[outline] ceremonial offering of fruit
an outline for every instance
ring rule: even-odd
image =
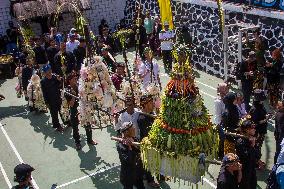
[[[13,57],[10,55],[3,55],[1,56],[0,57],[0,64],[7,64],[13,62]]]
[[[167,85],[162,96],[160,112],[157,119],[153,123],[149,136],[143,139],[141,145],[141,156],[145,168],[155,174],[161,173],[163,175],[185,180],[191,183],[196,183],[200,181],[202,175],[204,175],[205,171],[209,166],[201,162],[200,157],[201,154],[205,154],[207,159],[213,159],[217,156],[218,142],[218,136],[214,129],[209,116],[208,111],[204,105],[203,100],[194,82],[191,69],[188,60],[183,58],[184,62],[179,62],[175,64],[174,69],[171,75],[171,79]]]
[[[79,119],[82,126],[91,125],[95,126],[97,122],[101,127],[101,123],[106,123],[109,118],[106,113],[110,113],[115,101],[116,97],[114,87],[110,78],[107,68],[103,62],[101,57],[97,56],[91,59],[91,63],[87,65],[83,65],[80,71],[79,88],[79,97],[80,97],[78,110],[79,114]]]

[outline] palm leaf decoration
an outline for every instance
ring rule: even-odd
[[[218,10],[218,12],[220,20],[219,27],[220,27],[220,31],[222,31],[222,33],[225,26],[225,19],[224,10],[222,6],[222,0],[217,0]]]

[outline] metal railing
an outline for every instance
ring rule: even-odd
[[[243,4],[244,5],[256,7],[260,8],[276,10],[284,10],[284,7],[281,5],[283,4],[283,0],[271,0],[273,1],[263,0],[256,1],[254,0],[223,0],[223,2],[234,3],[241,5]]]

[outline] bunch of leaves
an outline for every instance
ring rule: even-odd
[[[119,39],[119,40],[123,47],[125,46],[125,44],[126,40],[135,32],[131,29],[121,29],[113,33],[112,37],[115,39]]]
[[[224,10],[222,6],[222,0],[217,0],[218,10],[218,11],[220,22],[219,24],[220,30],[221,31],[223,32],[223,29],[225,25],[225,17]]]

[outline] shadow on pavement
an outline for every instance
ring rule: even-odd
[[[118,189],[122,188],[122,185],[120,184],[119,175],[120,171],[120,167],[115,167],[115,168],[107,170],[107,171],[97,174],[91,177],[91,179],[95,187],[95,188],[100,189],[107,189],[105,188],[114,189]],[[85,174],[89,174],[87,172],[83,171]]]
[[[15,117],[21,117],[21,115],[17,116],[17,114],[20,114],[26,111],[26,106],[24,105],[20,105],[22,106],[14,106],[4,107],[0,107],[0,120],[10,117],[15,115]]]
[[[1,79],[0,82],[0,86],[1,88],[2,84],[6,82],[8,80],[6,79]]]
[[[105,161],[100,157],[97,157],[97,155],[96,146],[89,146],[89,151],[86,152],[82,151],[83,150],[77,152],[79,157],[81,161],[80,163],[80,167],[82,172],[87,172],[84,170],[90,171],[95,170],[99,165],[103,164],[109,167],[112,164],[110,164]]]

